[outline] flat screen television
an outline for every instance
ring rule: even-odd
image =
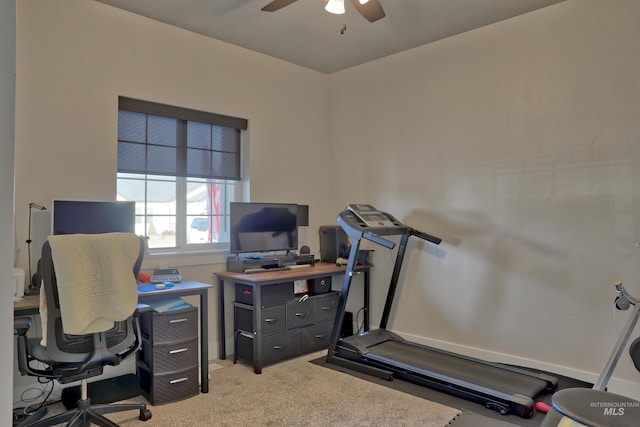
[[[89,201],[67,200],[53,200],[52,207],[52,234],[56,235],[67,234],[96,234],[118,232],[135,233],[135,201]]]
[[[230,202],[230,253],[255,253],[276,251],[298,250],[298,226],[297,222],[298,210],[298,204],[243,202]]]

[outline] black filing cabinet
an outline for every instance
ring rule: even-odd
[[[240,359],[253,364],[255,373],[261,373],[262,366],[278,362],[293,357],[323,349],[328,347],[339,298],[339,292],[330,292],[330,286],[327,293],[314,295],[310,294],[294,295],[294,282],[285,282],[272,284],[235,284],[234,319],[234,362]],[[330,284],[331,277],[322,279]]]
[[[184,399],[199,394],[198,343],[198,307],[192,307],[186,308],[159,313],[153,311],[143,312],[140,317],[140,322],[142,334],[142,349],[138,352],[137,371],[143,396],[153,405],[159,405]]]

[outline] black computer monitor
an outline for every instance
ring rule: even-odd
[[[298,211],[298,204],[275,203],[230,202],[230,253],[250,253],[288,250],[298,250],[298,229],[297,225]]]
[[[54,200],[52,204],[52,234],[56,235],[65,234],[95,234],[117,232],[135,233],[135,201],[89,201],[67,200]]]

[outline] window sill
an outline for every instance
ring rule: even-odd
[[[145,270],[150,270],[159,268],[178,267],[210,265],[221,264],[226,265],[226,261],[228,254],[228,250],[205,250],[195,251],[190,251],[158,252],[145,254],[141,269]]]

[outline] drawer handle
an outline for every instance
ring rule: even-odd
[[[176,354],[181,353],[189,350],[187,349],[189,348],[182,348],[180,349],[171,350],[170,349],[169,354]]]
[[[182,377],[184,378],[175,379],[168,382],[171,384],[175,384],[183,382],[188,380],[188,377]]]
[[[272,324],[277,322],[278,320],[278,318],[266,318],[263,320],[267,323],[268,323]]]
[[[295,316],[299,318],[304,318],[306,317],[308,313],[306,312],[299,312],[295,313]]]
[[[321,307],[322,310],[325,311],[332,311],[333,306],[325,306]]]
[[[314,338],[319,339],[324,339],[326,336],[326,334],[318,334],[314,336],[316,337]]]
[[[283,351],[287,348],[286,347],[285,345],[277,345],[273,347],[275,349],[273,350],[279,351]]]
[[[180,318],[182,319],[175,319],[169,320],[168,324],[169,323],[171,324],[174,323],[180,323],[185,322],[189,319],[185,318]]]

